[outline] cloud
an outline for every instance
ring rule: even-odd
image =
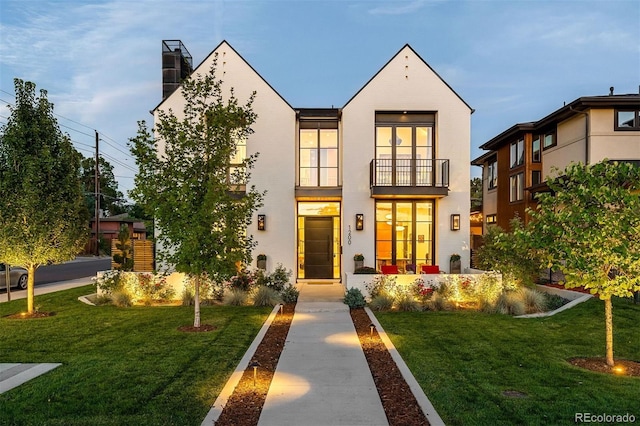
[[[368,13],[374,15],[401,15],[413,13],[423,8],[427,4],[437,2],[445,0],[415,0],[408,2],[397,2],[395,1],[387,3],[369,10]]]

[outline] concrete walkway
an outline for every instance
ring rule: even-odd
[[[12,389],[61,365],[60,363],[44,363],[34,364],[12,363],[0,363],[0,394]]]
[[[264,405],[259,422],[260,426],[302,425],[306,426],[347,425],[389,425],[350,316],[348,307],[342,303],[345,288],[340,284],[323,284],[303,284],[289,333]]]

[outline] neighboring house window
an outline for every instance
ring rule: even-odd
[[[541,183],[541,171],[537,171],[535,170],[533,171],[532,172],[532,180],[531,178],[532,185],[536,185]]]
[[[376,113],[376,184],[382,186],[429,186],[440,183],[434,180],[435,169],[434,154],[434,138],[435,114],[423,113]]]
[[[640,110],[615,110],[615,130],[640,130]]]
[[[521,139],[516,142],[512,142],[510,149],[510,167],[513,168],[524,164],[524,139]]]
[[[376,203],[376,267],[379,271],[383,265],[397,265],[400,271],[407,271],[407,265],[416,265],[416,270],[423,264],[433,264],[434,256],[434,200],[426,201],[388,201]]]
[[[498,175],[497,160],[492,160],[492,161],[488,163],[487,172],[488,189],[494,189],[497,187],[498,181],[497,177]]]
[[[510,202],[522,201],[524,197],[524,188],[523,181],[524,173],[518,173],[518,174],[510,176]]]
[[[532,144],[532,162],[535,163],[540,163],[541,161],[541,137],[540,135],[536,135],[533,139]]]
[[[555,132],[551,131],[547,132],[542,135],[543,141],[543,150],[556,145],[556,137]]]
[[[337,123],[300,122],[300,145],[299,158],[300,186],[309,187],[338,187],[338,134]],[[335,128],[321,128],[326,126],[330,126]]]
[[[489,226],[489,224],[493,224],[497,223],[497,215],[495,214],[491,214],[486,216],[486,222]]]

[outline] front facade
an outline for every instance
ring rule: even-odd
[[[355,254],[363,254],[365,265],[379,269],[386,265],[396,265],[400,273],[419,269],[421,265],[439,265],[447,272],[450,254],[461,254],[463,267],[469,265],[470,107],[406,44],[370,81],[341,108],[293,108],[226,42],[222,42],[193,72],[207,73],[216,54],[218,58],[217,72],[227,89],[233,87],[238,100],[246,99],[255,90],[257,94],[253,107],[259,118],[253,127],[254,132],[246,142],[246,154],[260,152],[250,183],[267,192],[264,203],[247,231],[258,243],[253,255],[267,254],[267,269],[272,269],[279,263],[292,270],[298,280],[339,280],[347,273],[353,272]],[[179,90],[167,96],[157,109],[180,111],[183,101]]]
[[[640,165],[640,94],[611,95],[604,96],[581,97],[536,122],[517,124],[483,144],[481,148],[489,151],[476,159],[471,164],[483,167],[483,207],[484,231],[488,225],[494,224],[509,230],[509,221],[517,215],[527,222],[526,208],[535,207],[535,192],[546,190],[546,180],[551,176],[556,176],[572,163],[593,164],[604,160],[633,162]]]

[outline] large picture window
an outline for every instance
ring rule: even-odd
[[[300,186],[307,187],[335,187],[339,185],[338,180],[338,166],[339,162],[338,153],[338,134],[337,123],[329,123],[301,122],[299,138],[299,158]],[[319,128],[328,126],[336,127],[334,128]]]
[[[409,270],[419,271],[421,265],[432,265],[434,260],[434,201],[400,201],[380,202],[376,203],[376,266],[379,271],[383,265],[397,265],[400,272],[405,272]]]

